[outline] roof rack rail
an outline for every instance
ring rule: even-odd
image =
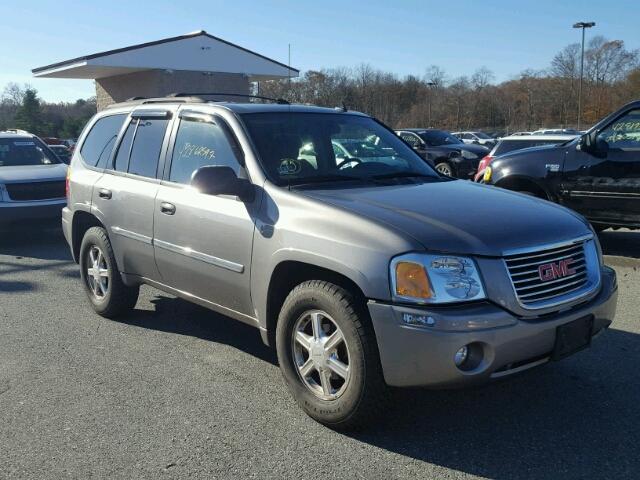
[[[170,95],[166,97],[147,98],[143,97],[138,100],[141,100],[141,104],[166,103],[170,99],[176,102],[185,103],[194,102],[203,103],[206,101],[200,97],[194,96],[187,96],[183,98],[177,98]]]
[[[179,92],[177,93],[173,93],[167,96],[172,98],[187,97],[219,96],[236,97],[255,99],[259,99],[274,102],[278,104],[282,104],[287,105],[291,103],[286,100],[281,98],[277,98],[255,95],[234,93],[218,92],[193,93],[189,92]]]

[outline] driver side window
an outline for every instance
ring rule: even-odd
[[[640,149],[640,109],[630,111],[612,123],[599,133],[597,137],[597,141],[607,141],[609,148],[620,149],[624,150],[629,149],[635,150]]]
[[[187,119],[182,119],[177,133],[172,158],[169,180],[176,183],[189,184],[193,173],[202,166],[227,166],[232,168],[238,175],[240,170],[240,164],[224,132],[219,126],[212,122]]]

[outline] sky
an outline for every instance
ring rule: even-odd
[[[624,40],[628,49],[640,48],[640,3],[636,0],[486,0],[424,1],[414,0],[238,0],[230,1],[208,0],[155,0],[103,1],[31,0],[20,2],[0,0],[4,18],[0,30],[0,90],[7,82],[29,83],[38,90],[40,97],[48,101],[71,101],[96,95],[92,80],[35,79],[30,72],[33,68],[84,55],[187,33],[203,29],[212,34],[285,63],[291,43],[291,65],[302,71],[368,63],[374,67],[403,76],[410,74],[422,76],[429,65],[439,65],[451,77],[469,75],[482,66],[494,71],[496,81],[508,80],[526,69],[545,69],[559,50],[571,43],[580,41],[580,32],[570,27],[576,21],[594,21],[598,24],[586,34]]]

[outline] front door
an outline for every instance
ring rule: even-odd
[[[195,112],[182,112],[173,143],[171,163],[165,168],[164,179],[157,194],[154,216],[155,220],[154,233],[155,258],[164,284],[218,306],[228,313],[247,318],[255,317],[250,296],[250,266],[254,225],[254,209],[258,199],[253,203],[244,203],[235,197],[205,195],[189,186],[192,175],[199,168],[205,166],[230,166],[240,176],[245,175],[240,152],[228,127],[221,118]]]
[[[607,225],[640,225],[640,109],[625,111],[613,121],[598,132],[595,145],[599,145],[603,153],[596,155],[573,148],[568,151],[564,167],[564,182],[565,204],[583,214],[592,222]]]

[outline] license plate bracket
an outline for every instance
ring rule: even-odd
[[[575,320],[563,325],[558,326],[556,330],[556,338],[553,352],[551,356],[553,360],[559,360],[569,356],[590,346],[593,330],[594,318],[590,315]]]

